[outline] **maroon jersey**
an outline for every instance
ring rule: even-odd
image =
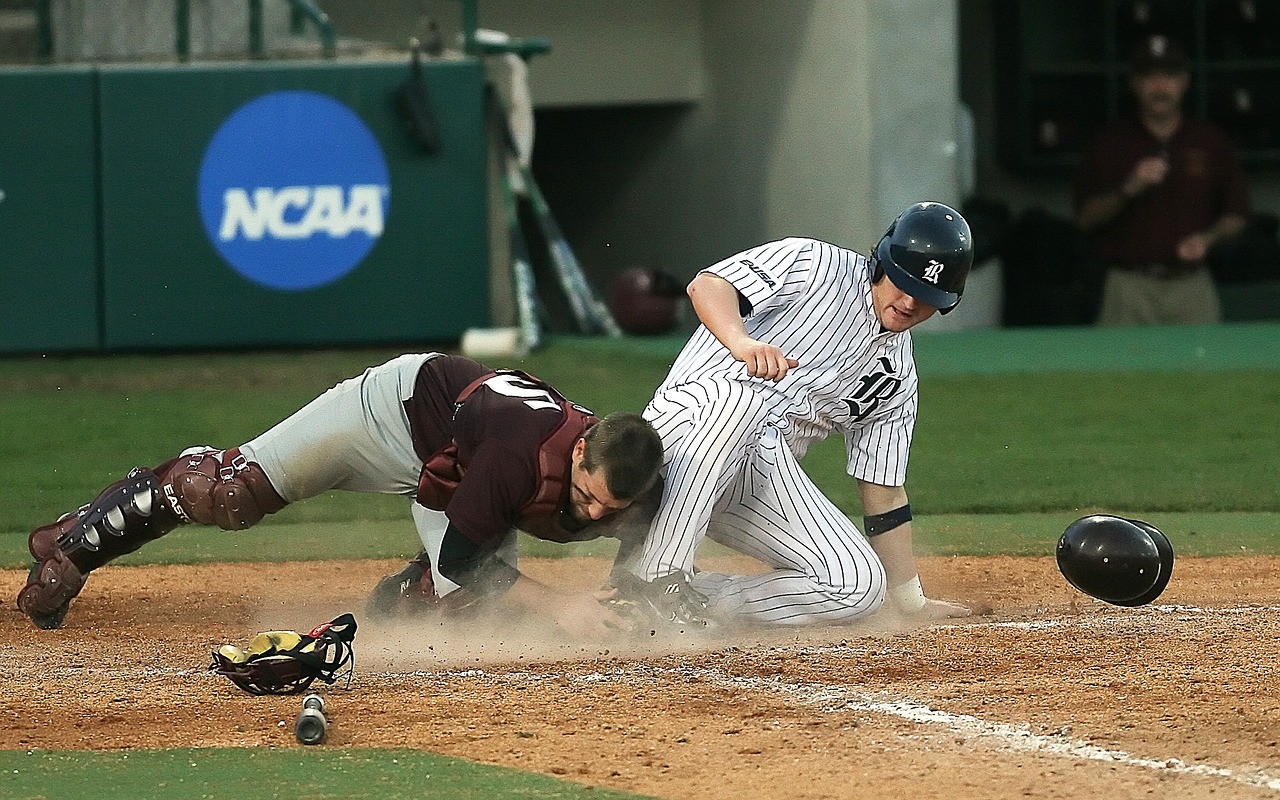
[[[1098,258],[1109,264],[1176,264],[1176,246],[1185,236],[1208,229],[1225,213],[1249,215],[1248,189],[1244,173],[1228,137],[1211,123],[1186,117],[1168,143],[1161,143],[1134,117],[1115,122],[1102,131],[1086,155],[1073,185],[1076,210],[1092,195],[1117,189],[1142,158],[1162,155],[1168,159],[1170,168],[1164,181],[1132,199],[1121,213],[1093,234]]]
[[[584,530],[562,511],[567,506],[572,448],[581,434],[598,420],[586,410],[568,403],[547,385],[520,372],[495,371],[461,356],[443,356],[427,360],[420,371],[413,396],[405,402],[415,450],[427,466],[418,500],[428,507],[444,511],[450,523],[481,549],[495,550],[514,526],[540,538],[561,541],[595,538],[598,534]],[[470,388],[463,402],[456,400]]]

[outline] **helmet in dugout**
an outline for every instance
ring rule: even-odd
[[[684,287],[672,276],[662,271],[649,268],[632,267],[621,272],[609,283],[608,296],[610,309],[619,325],[626,333],[634,335],[656,335],[670,332],[678,324],[679,300],[684,294]]]
[[[1117,606],[1136,607],[1152,602],[1163,592],[1171,576],[1174,552],[1167,538],[1159,529],[1143,521],[1102,514],[1081,517],[1069,525],[1061,536],[1057,546],[1057,563],[1064,577],[1077,589],[1096,598]]]
[[[933,201],[913,204],[896,218],[870,255],[874,281],[886,274],[898,289],[920,301],[936,307],[945,315],[960,302],[967,277],[973,264],[973,244],[969,225],[960,213],[946,205]]]

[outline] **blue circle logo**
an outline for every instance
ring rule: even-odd
[[[356,268],[382,235],[390,199],[389,175],[384,155],[370,130],[352,110],[329,96],[309,91],[282,91],[261,96],[241,106],[225,120],[211,140],[201,164],[197,198],[205,230],[215,248],[233,269],[255,283],[279,290],[305,290],[332,283]]]

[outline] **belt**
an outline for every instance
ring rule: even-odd
[[[1170,279],[1188,276],[1200,270],[1203,266],[1202,262],[1176,262],[1171,264],[1159,263],[1115,264],[1111,265],[1112,269],[1138,274],[1148,277],[1160,279]]]

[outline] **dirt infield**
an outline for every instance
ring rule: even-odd
[[[673,799],[888,797],[928,798],[1265,797],[1280,796],[1280,557],[1181,559],[1160,605],[1129,610],[1092,602],[1067,588],[1049,558],[956,558],[922,559],[922,574],[933,593],[992,603],[994,614],[974,621],[909,628],[884,615],[856,627],[740,635],[728,639],[654,638],[592,647],[557,642],[531,626],[377,626],[362,621],[351,686],[326,687],[332,724],[328,746],[408,746]],[[298,698],[251,698],[206,669],[211,648],[272,628],[306,629],[350,609],[360,615],[363,595],[396,562],[106,568],[94,575],[61,631],[37,631],[10,605],[26,573],[0,570],[7,608],[0,616],[0,749],[30,749],[296,745],[291,734]],[[597,585],[608,566],[601,560],[575,559],[525,563],[531,574],[562,584]]]

